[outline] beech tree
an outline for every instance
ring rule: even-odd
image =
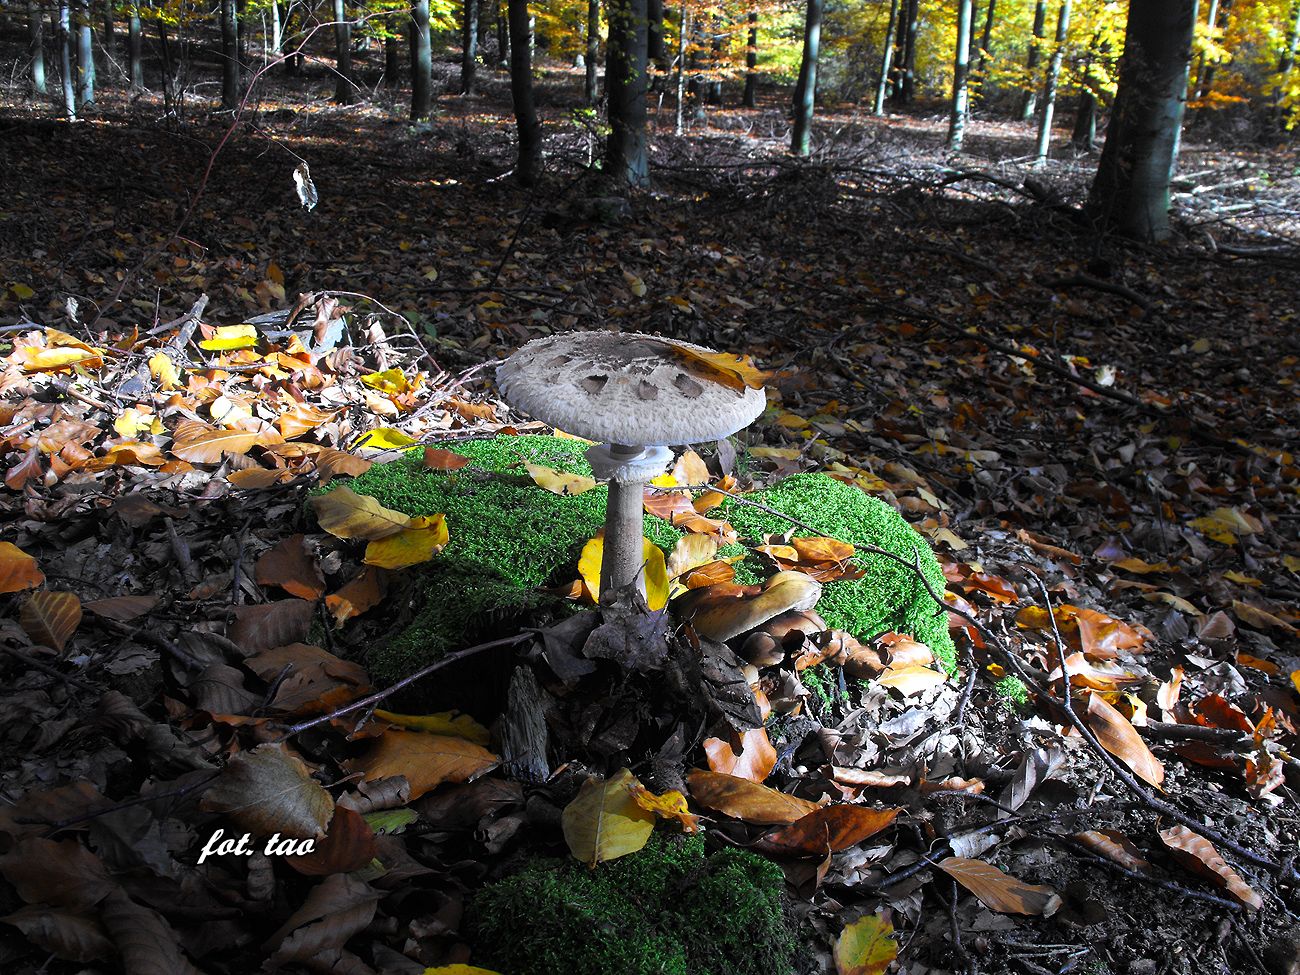
[[[431,108],[432,62],[429,0],[414,0],[410,25],[412,56],[412,94],[411,119],[418,120],[428,117]]]
[[[237,8],[236,0],[222,0],[218,12],[220,20],[222,68],[222,86],[221,93],[222,109],[229,111],[237,110],[240,100],[240,64],[238,50]]]
[[[75,14],[77,35],[76,54],[77,87],[76,96],[79,105],[94,104],[95,68],[93,56],[93,39],[89,6],[85,0],[78,0]]]
[[[351,52],[352,34],[352,25],[349,19],[344,0],[333,0],[332,5],[336,54],[336,68],[334,101],[343,104],[351,104],[356,100],[355,87],[352,77]]]
[[[748,31],[747,36],[745,85],[742,100],[743,107],[756,108],[757,64],[757,48],[759,16],[757,9],[750,9],[747,16]]]
[[[136,89],[143,89],[145,85],[143,62],[143,47],[142,26],[138,4],[132,3],[129,8],[128,17],[128,72],[131,86]]]
[[[1138,239],[1158,241],[1169,237],[1169,191],[1184,112],[1197,0],[1134,0],[1129,9],[1117,94],[1099,165],[1089,194],[1088,210],[1099,225]]]
[[[71,26],[70,0],[60,0],[59,9],[59,47],[62,97],[64,113],[71,122],[77,119],[77,104],[73,74],[75,62],[74,43]]]
[[[1071,7],[1070,0],[1061,0],[1055,37],[1055,42],[1049,62],[1044,85],[1044,96],[1035,153],[1035,165],[1042,165],[1046,160],[1048,155],[1059,80],[1066,41],[1068,36]]]
[[[791,139],[791,150],[795,155],[807,157],[810,153],[811,141],[811,126],[814,110],[821,28],[824,10],[824,0],[807,0],[803,49],[798,79],[794,95],[794,122]]]
[[[963,146],[969,103],[969,49],[972,21],[972,0],[959,0],[957,33],[954,62],[954,74],[947,148],[953,152],[959,152]]]
[[[475,87],[480,10],[476,0],[464,0],[462,11],[461,95],[473,95]]]
[[[649,181],[647,142],[647,44],[648,26],[645,0],[612,0],[607,4],[608,30],[606,78],[610,132],[607,143],[606,170],[617,183],[631,187],[646,186]]]
[[[535,104],[532,73],[531,21],[527,0],[508,0],[509,39],[511,59],[511,92],[518,136],[518,157],[515,174],[517,182],[526,187],[534,185],[540,176],[542,156],[541,131]]]
[[[598,89],[598,63],[600,36],[600,0],[588,0],[587,7],[585,46],[586,50],[585,61],[584,96],[588,105],[594,105],[597,99]]]
[[[883,114],[885,97],[891,69],[894,46],[893,42],[898,22],[900,0],[891,0],[888,24],[882,49],[882,57],[873,106],[873,114],[878,116]]]
[[[31,60],[31,78],[33,93],[40,95],[47,94],[47,88],[43,40],[43,19],[41,10],[33,0],[28,0],[27,6],[29,47],[29,56]]]

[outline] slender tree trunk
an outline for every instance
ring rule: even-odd
[[[511,56],[511,92],[519,140],[516,180],[524,187],[533,186],[540,177],[542,157],[541,130],[535,107],[532,71],[530,37],[530,16],[526,0],[508,0],[508,10]]]
[[[413,87],[411,117],[415,120],[423,119],[429,116],[431,108],[432,62],[429,16],[429,0],[414,0],[411,27],[412,53],[412,79]]]
[[[28,0],[27,6],[28,20],[29,54],[31,61],[31,77],[33,92],[39,95],[47,94],[46,68],[43,41],[43,22],[42,13],[34,0]]]
[[[664,0],[647,0],[647,19],[648,23],[647,44],[647,59],[653,62],[662,70],[667,70],[668,64],[665,46]]]
[[[648,27],[645,0],[610,0],[606,7],[609,26],[607,50],[606,77],[610,131],[607,144],[606,165],[608,174],[621,185],[641,188],[649,183],[647,139],[647,47]]]
[[[1208,88],[1207,81],[1207,72],[1211,81],[1213,73],[1208,63],[1206,52],[1202,51],[1199,56],[1195,83],[1193,90],[1196,98],[1203,98]],[[1219,5],[1219,0],[1210,0],[1208,8],[1206,21],[1209,32],[1212,38],[1218,17]]]
[[[501,3],[498,1],[496,18],[497,32],[497,62],[500,69],[508,69],[510,53],[509,45],[508,18]]]
[[[1035,166],[1045,165],[1049,152],[1052,126],[1060,72],[1063,60],[1065,45],[1068,35],[1071,6],[1071,0],[1061,0],[1055,37],[1055,43],[1047,69],[1044,90],[1044,102],[1041,115],[1035,154]]]
[[[600,0],[588,0],[587,7],[584,97],[588,105],[595,105],[598,97],[598,64],[600,37]]]
[[[915,88],[915,67],[917,40],[919,29],[919,0],[906,0],[906,16],[901,19],[899,25],[899,57],[894,94],[895,101],[900,105],[910,104],[913,100]]]
[[[385,38],[385,64],[384,79],[385,87],[390,90],[394,90],[400,85],[400,61],[398,40],[396,35],[390,33]]]
[[[1145,0],[1130,5],[1123,54],[1120,61],[1118,91],[1099,166],[1090,191],[1088,209],[1099,224],[1133,238],[1159,241],[1169,237],[1169,187],[1176,159],[1176,149],[1183,116],[1196,15],[1196,0]]]
[[[470,95],[474,94],[477,59],[477,49],[479,6],[478,0],[463,0],[461,31],[462,48],[461,69],[461,94]]]
[[[1300,2],[1296,2],[1293,9],[1286,42],[1279,58],[1278,73],[1283,79],[1290,74],[1296,63],[1297,53],[1300,49]]]
[[[95,70],[93,55],[93,40],[90,13],[86,0],[78,0],[76,9],[77,29],[77,100],[79,105],[94,104]]]
[[[679,10],[676,87],[676,107],[675,130],[676,135],[681,136],[684,130],[684,103],[686,95],[685,70],[687,38],[689,19],[685,0],[680,0]]]
[[[349,20],[344,0],[332,0],[336,54],[336,71],[334,101],[341,104],[352,104],[356,99],[355,87],[352,79],[351,46],[352,25]]]
[[[273,59],[280,55],[283,44],[282,24],[279,4],[279,0],[270,0],[269,17],[267,24],[267,35],[264,41],[267,47],[266,54]]]
[[[713,76],[709,81],[706,88],[706,101],[711,105],[721,105],[723,100],[721,75],[723,48],[723,33],[716,17],[711,19],[710,26],[712,34],[710,45],[711,54],[710,59],[711,72]]]
[[[989,0],[986,11],[978,62],[977,72],[981,77],[986,73],[987,58],[991,50],[992,34],[995,18],[996,0]]]
[[[1099,81],[1094,75],[1096,61],[1102,49],[1100,32],[1094,32],[1091,38],[1083,66],[1079,100],[1071,136],[1071,145],[1079,150],[1090,151],[1095,148],[1097,107],[1096,87]]]
[[[892,63],[895,36],[899,14],[900,0],[891,0],[889,18],[883,46],[881,65],[878,78],[873,108],[873,114],[879,116],[884,114],[884,104]]]
[[[102,17],[103,33],[101,39],[101,45],[107,62],[111,63],[116,58],[116,42],[113,5],[113,0],[103,0]]]
[[[59,8],[59,24],[58,37],[60,58],[61,84],[64,111],[69,121],[77,121],[77,105],[73,73],[75,60],[69,0],[61,0]]]
[[[746,58],[746,78],[742,101],[744,107],[751,108],[756,107],[758,23],[759,19],[757,10],[751,9],[747,16],[748,28]]]
[[[1026,69],[1028,77],[1027,89],[1024,94],[1021,106],[1020,119],[1026,121],[1034,116],[1036,109],[1038,81],[1035,75],[1041,56],[1041,44],[1045,37],[1047,6],[1047,0],[1036,0],[1033,27],[1033,34],[1026,63]]]
[[[954,63],[954,77],[949,130],[947,144],[949,151],[960,152],[963,146],[969,106],[969,46],[972,24],[972,0],[959,0],[958,13],[958,25]]]
[[[241,65],[251,63],[249,33],[249,26],[247,14],[248,0],[237,0],[236,6],[237,16],[236,22],[237,30],[237,50]]]
[[[236,0],[222,0],[219,10],[221,34],[223,67],[222,80],[222,106],[224,110],[233,111],[238,108],[240,100],[241,73],[238,55],[237,8]]]
[[[128,69],[131,86],[136,89],[145,89],[143,58],[143,40],[141,19],[139,15],[139,7],[132,3],[128,17]]]
[[[495,0],[477,0],[476,4],[477,10],[477,48],[480,55],[486,50],[493,28],[493,18],[488,15],[491,8],[488,6],[489,2],[495,2]]]
[[[807,0],[803,48],[799,75],[794,96],[794,121],[791,139],[791,151],[798,156],[808,157],[811,147],[811,125],[814,111],[821,26],[824,8],[824,0]]]

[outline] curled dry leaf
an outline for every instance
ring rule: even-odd
[[[653,831],[656,815],[633,797],[629,787],[640,784],[625,767],[607,780],[594,776],[584,782],[577,795],[562,812],[562,824],[565,841],[574,857],[589,867],[639,851],[648,841]]]
[[[357,494],[347,487],[339,487],[324,495],[313,498],[310,503],[315,511],[321,528],[336,537],[347,539],[377,540],[396,534],[409,526],[412,520],[408,515],[383,507],[372,497]]]
[[[695,833],[701,830],[699,818],[689,812],[689,808],[685,797],[679,790],[671,790],[660,795],[656,795],[638,781],[634,780],[627,788],[635,801],[643,808],[654,813],[661,818],[677,822],[684,833]]]
[[[896,690],[905,697],[913,696],[945,682],[947,678],[946,674],[928,667],[914,665],[898,667],[890,665],[877,678],[878,683]]]
[[[381,736],[363,756],[346,763],[348,770],[361,772],[368,782],[394,776],[404,776],[410,787],[410,799],[414,800],[444,782],[465,782],[495,766],[500,759],[482,746],[462,738],[394,729]]]
[[[897,957],[898,950],[891,921],[881,913],[864,916],[846,926],[835,944],[834,953],[837,975],[882,975]]]
[[[1257,909],[1263,906],[1262,898],[1226,863],[1211,842],[1183,825],[1159,831],[1160,837],[1172,855],[1184,868],[1224,889],[1243,905]]]
[[[778,854],[824,857],[827,853],[845,850],[878,833],[892,824],[902,809],[896,808],[879,809],[847,804],[836,804],[821,807],[763,838],[764,847]]]
[[[1051,916],[1063,905],[1060,896],[1049,886],[1028,884],[983,861],[960,857],[951,857],[939,862],[938,867],[971,892],[992,911],[1038,916]]]
[[[332,816],[334,804],[328,792],[311,777],[309,767],[282,744],[268,743],[234,756],[215,782],[202,797],[201,809],[226,814],[245,831],[267,837],[277,832],[286,837],[309,838],[321,836]]]
[[[305,535],[295,534],[283,540],[260,557],[254,566],[254,579],[260,585],[274,585],[299,598],[315,600],[324,593],[324,578],[319,567],[307,552]]]
[[[746,388],[761,389],[770,374],[758,369],[749,356],[719,352],[697,351],[675,343],[671,344],[665,343],[667,353],[679,359],[696,377],[714,382],[739,392]]]
[[[1089,694],[1086,716],[1087,724],[1104,748],[1130,768],[1136,775],[1157,788],[1161,787],[1164,780],[1164,767],[1142,740],[1130,722],[1098,694]]]
[[[723,738],[713,737],[706,739],[703,745],[711,770],[761,783],[765,780],[775,766],[778,757],[765,728],[749,729],[739,736],[739,745],[734,747],[731,742]]]
[[[82,618],[82,607],[79,599],[74,593],[59,591],[43,591],[35,593],[25,601],[20,612],[20,623],[25,632],[30,636],[34,643],[62,651],[67,641],[77,629]]]
[[[688,784],[692,798],[701,805],[755,825],[785,825],[796,821],[819,808],[817,803],[786,794],[743,778],[714,772],[695,769],[688,772]]]
[[[366,612],[382,601],[386,593],[387,583],[385,570],[372,566],[364,566],[357,576],[346,584],[336,592],[326,597],[326,607],[335,621],[335,628],[341,627],[350,619]]]
[[[44,584],[45,576],[38,566],[36,559],[9,542],[0,542],[0,594],[18,592]]]
[[[1093,830],[1075,833],[1071,838],[1100,856],[1132,871],[1145,874],[1152,873],[1152,865],[1143,858],[1139,849],[1122,832],[1115,830]]]

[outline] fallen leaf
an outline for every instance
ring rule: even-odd
[[[648,608],[653,611],[661,609],[667,605],[669,593],[667,569],[663,553],[649,538],[643,538],[644,581],[646,590],[646,600]],[[578,565],[579,574],[594,600],[599,601],[600,591],[600,573],[603,557],[604,537],[595,537],[583,546]]]
[[[835,804],[818,808],[785,827],[765,836],[762,841],[765,847],[774,851],[791,855],[824,857],[827,853],[845,850],[878,833],[892,824],[901,810],[897,808],[875,809],[864,806],[845,804]]]
[[[949,857],[936,865],[972,893],[989,909],[997,912],[1039,916],[1052,916],[1062,905],[1062,899],[1051,887],[1026,883],[983,861],[960,857]]]
[[[676,822],[680,825],[684,833],[695,833],[701,830],[698,817],[690,813],[685,796],[679,790],[671,790],[660,795],[656,795],[634,779],[628,788],[633,798],[642,808],[655,813],[658,817]]]
[[[407,715],[381,710],[374,710],[374,717],[397,727],[434,734],[458,737],[485,747],[489,744],[490,736],[489,730],[469,715],[454,711],[448,711],[425,715]]]
[[[370,541],[365,550],[364,563],[388,570],[396,570],[427,562],[447,545],[450,537],[444,514],[412,518],[408,526],[394,534]]]
[[[63,650],[67,640],[76,630],[82,618],[82,607],[79,599],[74,593],[58,591],[41,591],[30,596],[23,605],[20,614],[20,624],[36,644],[47,646],[59,651]]]
[[[369,495],[359,495],[345,487],[339,487],[324,495],[312,498],[310,503],[316,513],[321,529],[339,538],[375,540],[382,539],[400,532],[411,524],[412,519],[403,513],[385,508]]]
[[[282,744],[267,743],[233,756],[214,784],[208,788],[200,803],[202,809],[227,815],[243,830],[266,837],[277,832],[286,837],[307,838],[322,836],[335,808],[331,795],[311,776],[309,767]]]
[[[737,391],[747,389],[762,389],[770,374],[756,368],[750,356],[718,352],[699,351],[673,343],[663,343],[669,354],[678,358],[696,377],[711,381]]]
[[[302,875],[323,876],[359,870],[369,865],[376,855],[375,833],[361,814],[345,806],[336,805],[324,838],[317,841],[311,853],[284,857],[284,862]]]
[[[1088,725],[1104,748],[1130,768],[1136,775],[1157,788],[1161,787],[1164,780],[1164,769],[1162,765],[1142,740],[1130,722],[1096,692],[1089,695],[1086,716]]]
[[[303,599],[315,600],[324,593],[325,583],[320,568],[307,552],[305,535],[295,534],[283,540],[260,557],[254,566],[254,579],[260,585],[273,585]]]
[[[482,746],[458,737],[392,729],[383,734],[363,756],[345,763],[349,771],[360,771],[368,782],[399,775],[404,776],[410,787],[410,800],[416,799],[444,782],[465,782],[495,766],[500,759]]]
[[[687,774],[691,797],[700,804],[735,818],[757,825],[784,825],[794,822],[818,808],[817,803],[786,794],[743,778],[694,768]]]
[[[158,596],[120,596],[93,601],[83,604],[83,609],[101,617],[115,620],[121,622],[126,622],[148,613],[159,603]]]
[[[536,485],[554,494],[567,497],[580,495],[596,487],[596,482],[594,478],[573,474],[564,473],[541,465],[525,462],[525,467]]]
[[[737,751],[727,739],[715,737],[707,738],[703,744],[709,766],[712,771],[747,779],[760,783],[764,781],[775,766],[778,757],[765,728],[754,728],[741,733]]]
[[[894,938],[894,929],[891,923],[882,913],[864,916],[845,926],[834,947],[834,958],[838,975],[882,975],[898,956],[898,946]]]
[[[947,675],[929,667],[914,665],[908,665],[897,667],[890,665],[876,679],[878,683],[896,690],[905,697],[911,697],[947,681]]]
[[[432,447],[425,447],[423,454],[423,465],[425,469],[444,471],[453,471],[462,469],[471,462],[469,458],[448,450]]]
[[[366,612],[381,602],[387,590],[385,571],[374,566],[364,566],[357,576],[334,593],[326,596],[326,607],[334,619],[336,628],[343,626],[348,620]]]
[[[350,449],[354,450],[363,449],[386,450],[398,449],[412,446],[418,443],[415,439],[395,428],[377,428],[369,431],[358,438],[351,444]]]
[[[257,342],[257,332],[254,325],[246,324],[220,326],[215,329],[210,337],[199,342],[199,347],[207,351],[227,351],[253,347]]]
[[[1132,871],[1146,874],[1152,872],[1151,864],[1143,858],[1137,847],[1122,833],[1116,830],[1094,830],[1075,833],[1071,838],[1098,855]]]
[[[38,566],[36,559],[9,542],[0,542],[0,594],[17,592],[36,587],[45,582],[45,576]]]
[[[562,823],[565,840],[573,856],[589,867],[636,852],[644,847],[653,832],[656,815],[637,802],[628,789],[637,781],[625,767],[607,780],[594,776],[585,781],[574,799],[563,811]]]
[[[1174,859],[1191,872],[1226,890],[1243,905],[1257,909],[1263,906],[1262,898],[1226,863],[1213,845],[1208,840],[1186,827],[1181,825],[1159,831],[1160,838],[1165,843]]]
[[[263,441],[266,435],[264,431],[252,432],[237,430],[214,430],[201,433],[187,439],[174,441],[171,450],[175,456],[190,463],[209,464],[216,464],[221,462],[227,453],[238,456],[245,454],[254,446]]]

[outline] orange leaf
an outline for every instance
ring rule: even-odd
[[[451,451],[432,447],[425,447],[423,454],[423,466],[427,469],[443,471],[453,471],[461,469],[470,463],[470,459]]]
[[[725,739],[715,737],[706,739],[703,745],[710,769],[714,771],[762,783],[775,767],[778,756],[764,727],[745,731],[740,738],[739,753],[733,749],[732,744]]]
[[[176,457],[192,463],[209,464],[219,464],[226,453],[242,455],[263,440],[265,434],[261,432],[248,432],[236,430],[215,430],[201,433],[189,439],[175,441],[172,446],[172,452]]]
[[[20,612],[20,624],[35,643],[62,651],[68,638],[75,632],[82,618],[82,607],[79,599],[74,593],[57,591],[41,591],[33,594],[24,604]]]
[[[334,618],[336,628],[341,627],[346,621],[371,609],[381,601],[386,593],[386,571],[374,566],[364,566],[360,573],[336,592],[326,597],[326,607]]]
[[[1164,768],[1142,740],[1130,722],[1098,694],[1094,693],[1088,697],[1087,723],[1105,749],[1121,761],[1143,780],[1158,788],[1162,785],[1164,778]]]
[[[337,414],[338,410],[323,410],[301,403],[296,404],[276,418],[275,423],[283,438],[290,439],[302,435],[330,420]]]
[[[1208,840],[1182,825],[1159,831],[1161,839],[1169,849],[1174,859],[1191,872],[1226,890],[1243,905],[1259,909],[1264,905],[1262,899],[1222,858],[1218,851]]]
[[[254,577],[257,584],[278,586],[293,595],[312,600],[319,598],[324,592],[325,584],[321,570],[307,552],[305,538],[302,534],[296,534],[285,539],[258,559],[254,569]]]
[[[835,804],[817,809],[791,824],[764,837],[763,845],[774,852],[791,855],[824,857],[828,853],[848,849],[891,825],[901,810],[897,808],[879,809],[847,804]]]
[[[1050,916],[1062,907],[1062,900],[1052,887],[1028,884],[983,861],[959,857],[950,857],[937,864],[942,870],[975,895],[985,906],[994,911],[1027,915]]]
[[[782,825],[794,822],[818,808],[816,803],[780,792],[746,779],[720,773],[695,769],[688,772],[688,782],[692,797],[700,804],[746,822],[758,825]]]
[[[770,374],[756,368],[750,356],[718,352],[697,351],[680,345],[665,343],[666,349],[680,360],[696,376],[719,384],[737,391],[742,391],[747,388],[762,389],[765,381]]]
[[[361,771],[367,781],[374,781],[391,776],[404,775],[410,787],[410,799],[414,800],[444,782],[466,782],[497,764],[498,757],[481,746],[462,738],[396,729],[390,729],[384,733],[362,757],[345,763],[349,771]]]
[[[828,537],[799,537],[791,540],[791,544],[797,552],[800,560],[814,563],[823,562],[842,562],[853,556],[855,549],[853,545]]]

